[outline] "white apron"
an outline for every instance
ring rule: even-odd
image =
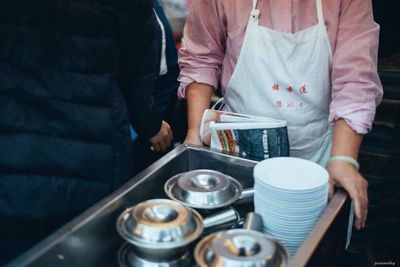
[[[253,6],[237,64],[230,80],[224,97],[226,110],[233,112],[278,118],[287,121],[290,147],[290,156],[298,157],[311,160],[324,166],[330,156],[332,132],[328,122],[329,108],[331,97],[330,69],[332,56],[329,39],[323,18],[321,0],[316,0],[316,14],[318,18],[318,24],[293,34],[276,31],[259,25],[259,17],[260,11],[256,9],[257,0],[253,0]]]

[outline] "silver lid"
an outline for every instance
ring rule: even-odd
[[[190,266],[192,259],[190,256],[189,252],[187,252],[179,258],[167,261],[153,261],[147,260],[136,255],[133,248],[131,244],[126,243],[121,246],[118,252],[118,262],[120,267],[175,267]]]
[[[202,216],[194,210],[175,201],[164,199],[155,199],[142,202],[133,207],[127,209],[120,215],[117,221],[117,229],[120,235],[128,242],[134,245],[144,248],[174,248],[186,245],[199,237],[203,230]]]
[[[207,236],[198,243],[195,249],[194,256],[197,263],[200,267],[237,267],[251,267],[262,266],[267,267],[274,266],[287,266],[288,258],[288,254],[285,248],[276,240],[256,231],[244,229],[233,229],[235,230],[224,231]]]
[[[214,209],[224,207],[229,205],[236,201],[239,198],[242,191],[242,186],[236,179],[217,171],[202,169],[198,170],[195,170],[179,174],[172,177],[167,181],[164,187],[165,193],[172,199],[194,208],[205,209]]]

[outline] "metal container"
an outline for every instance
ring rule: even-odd
[[[148,199],[166,197],[163,188],[164,183],[171,177],[179,173],[197,169],[210,169],[222,172],[233,177],[239,181],[243,188],[253,187],[253,168],[257,162],[215,152],[210,149],[181,145],[137,175],[119,189],[100,201],[77,217],[69,222],[9,264],[9,266],[33,266],[44,267],[48,266],[67,267],[83,267],[92,266],[101,267],[118,266],[117,253],[124,241],[115,229],[115,223],[118,217],[125,209]],[[345,241],[347,230],[349,204],[346,192],[338,189],[319,219],[289,263],[290,266],[300,267],[305,265],[309,262],[316,266],[325,266],[325,254],[321,255],[322,250],[332,255]],[[239,213],[245,213],[252,210],[252,205],[237,205]]]
[[[201,169],[178,174],[172,177],[165,183],[164,188],[165,193],[172,199],[194,208],[201,209],[215,209],[228,206],[240,199],[246,198],[251,199],[254,195],[254,189],[243,190],[241,185],[237,180],[230,176],[217,171],[206,169]]]
[[[197,239],[203,231],[203,221],[201,215],[194,210],[175,201],[167,199],[154,199],[142,202],[133,207],[127,209],[120,215],[117,221],[117,229],[120,235],[128,242],[132,244],[136,254],[141,258],[153,260],[167,260],[176,259],[183,255],[187,250],[187,245]]]
[[[188,251],[184,254],[178,258],[167,261],[152,261],[142,258],[135,254],[135,251],[131,244],[125,242],[121,247],[118,253],[118,263],[120,267],[182,267],[191,266],[192,262],[192,257]]]
[[[200,241],[195,248],[194,257],[197,264],[201,267],[256,267],[260,266],[267,267],[283,267],[288,265],[288,254],[286,250],[277,240],[267,237],[266,235],[256,231],[247,229],[232,229],[234,230],[223,231],[209,235]]]

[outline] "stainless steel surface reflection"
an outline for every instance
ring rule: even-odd
[[[235,179],[230,176],[217,171],[205,169],[201,169],[178,174],[172,177],[165,183],[164,190],[165,192],[170,198],[189,206],[193,208],[204,209],[214,209],[228,206],[240,198],[242,190],[241,184]]]
[[[154,199],[142,202],[133,207],[127,209],[120,215],[117,221],[117,229],[120,235],[128,242],[134,245],[135,253],[141,257],[147,259],[166,260],[175,258],[182,255],[185,251],[185,246],[199,237],[203,231],[203,224],[202,217],[194,210],[175,201],[164,199]]]
[[[178,258],[167,261],[150,261],[142,258],[135,254],[134,250],[129,243],[123,244],[118,252],[118,263],[120,267],[186,267],[191,266],[192,262],[192,258],[189,252],[187,252],[183,255]]]
[[[288,262],[288,254],[286,250],[279,242],[274,239],[270,238],[263,234],[253,230],[243,229],[233,229],[235,230],[224,231],[209,235],[200,241],[195,248],[194,256],[197,264],[201,267],[256,267],[260,266],[267,267],[280,267],[287,266]]]

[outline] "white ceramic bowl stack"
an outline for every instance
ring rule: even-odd
[[[280,240],[287,248],[290,255],[293,256],[318,219],[320,215],[326,206],[328,197],[328,182],[329,176],[326,170],[318,164],[304,159],[284,157],[278,157],[265,160],[257,164],[254,170],[255,186],[254,184],[255,193],[254,200],[255,212],[261,215],[263,222],[264,232]]]

